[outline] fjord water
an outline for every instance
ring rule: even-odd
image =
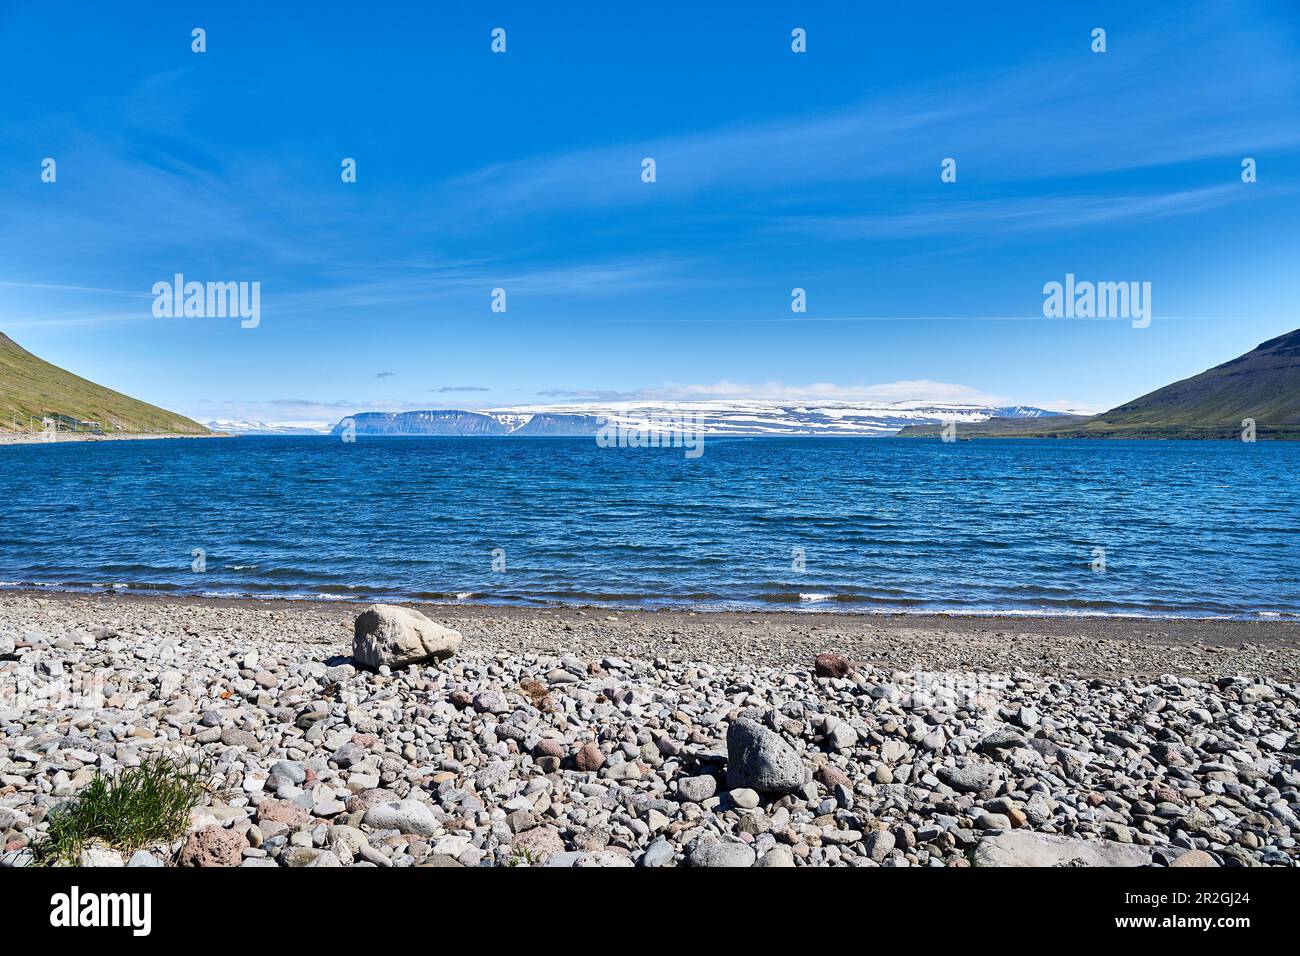
[[[0,580],[4,585],[290,597],[720,607],[1256,616],[1300,614],[1299,444],[1290,443],[1001,440],[948,443],[915,439],[708,439],[702,457],[688,459],[680,448],[599,448],[592,439],[406,438],[243,437],[237,439],[47,444],[0,447]],[[193,570],[195,549],[205,552],[205,570]]]

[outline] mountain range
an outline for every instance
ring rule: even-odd
[[[206,425],[103,387],[37,358],[0,332],[0,432],[37,430],[52,420],[62,430],[179,434],[341,434],[353,427],[358,435],[527,436],[592,436],[605,425],[644,432],[671,432],[685,428],[703,435],[766,436],[924,437],[937,435],[946,423],[955,422],[960,437],[1171,438],[1238,438],[1250,427],[1258,438],[1300,439],[1300,329],[1269,340],[1237,358],[1129,401],[1097,416],[1067,414],[1029,406],[1004,406],[915,400],[890,403],[744,400],[577,403],[525,405],[496,408],[357,413],[337,423],[214,421]]]
[[[606,423],[619,428],[649,432],[669,432],[685,429],[704,435],[753,436],[809,436],[884,437],[897,433],[903,426],[955,420],[973,424],[995,417],[1030,419],[1055,416],[1055,412],[1033,407],[999,407],[976,404],[909,401],[890,403],[848,402],[799,403],[751,400],[731,401],[577,403],[554,405],[532,405],[480,410],[447,409],[390,413],[366,412],[344,418],[331,429],[331,434],[342,434],[351,424],[357,435],[525,436],[594,436]]]

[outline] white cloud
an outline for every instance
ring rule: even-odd
[[[1109,409],[1114,405],[1102,406],[1094,405],[1090,403],[1065,400],[1054,400],[1046,402],[1027,403],[1046,410],[1074,414],[1098,414]]]
[[[1027,198],[1004,198],[962,202],[929,200],[876,213],[851,216],[832,215],[788,216],[772,221],[773,230],[806,234],[829,240],[887,239],[972,232],[1008,234],[1045,230],[1059,230],[1137,218],[1147,221],[1163,217],[1196,213],[1252,195],[1232,183],[1171,193],[1104,196],[1046,196]]]
[[[549,389],[539,394],[560,400],[555,407],[602,401],[628,402],[645,401],[759,401],[808,404],[845,402],[890,403],[911,401],[999,406],[1027,405],[1054,411],[1089,414],[1106,410],[1066,399],[1047,402],[1026,401],[987,393],[967,385],[922,379],[869,384],[820,382],[794,384],[777,381],[747,383],[726,379],[713,382],[649,387],[626,391],[594,389]],[[334,423],[352,413],[421,411],[437,408],[493,409],[499,405],[482,401],[418,402],[379,399],[360,402],[290,398],[248,402],[200,401],[182,411],[197,420],[254,421],[283,424],[307,422]]]
[[[835,401],[892,402],[914,400],[965,402],[983,404],[1006,404],[1010,401],[1003,396],[990,395],[970,386],[926,380],[911,380],[871,384],[860,383],[844,384],[825,382],[794,384],[777,381],[746,383],[729,380],[722,380],[710,383],[675,385],[641,389],[627,397],[654,400],[706,400]]]

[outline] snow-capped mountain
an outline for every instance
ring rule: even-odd
[[[270,422],[231,420],[212,420],[202,423],[211,430],[227,434],[242,435],[296,435],[329,434],[331,429],[330,422]]]
[[[906,425],[981,422],[993,417],[1047,417],[1061,413],[1028,406],[995,406],[947,402],[907,401],[890,403],[856,402],[782,402],[758,400],[729,401],[643,401],[533,405],[477,410],[450,409],[394,413],[357,413],[335,425],[332,433],[339,434],[350,420],[359,434],[418,435],[594,435],[604,424],[650,432],[668,432],[686,429],[703,435],[758,436],[849,436],[882,437],[893,435]]]

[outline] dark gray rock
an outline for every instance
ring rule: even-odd
[[[968,763],[960,767],[942,767],[938,769],[937,774],[941,780],[954,790],[965,793],[973,793],[992,788],[998,779],[998,770],[991,765],[980,763]]]
[[[781,736],[752,720],[742,718],[731,722],[727,734],[728,763],[727,772],[727,786],[729,790],[747,788],[763,793],[786,793],[800,790],[808,779],[808,774],[801,757]]]
[[[983,753],[990,753],[1002,750],[1018,748],[1027,746],[1028,742],[1022,733],[1005,726],[994,730],[980,740],[976,746],[976,750]]]

